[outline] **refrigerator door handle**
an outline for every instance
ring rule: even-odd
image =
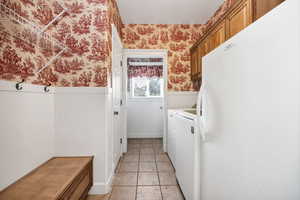
[[[206,96],[207,94],[206,88],[203,83],[200,90],[198,96],[197,111],[198,121],[200,132],[201,137],[202,141],[206,141],[207,140],[207,136],[208,130],[206,124],[207,117],[208,113],[207,100]]]
[[[231,43],[227,45],[226,45],[224,49],[224,51],[228,51],[234,47],[236,45],[232,43]]]

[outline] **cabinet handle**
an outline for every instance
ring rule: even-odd
[[[191,128],[191,133],[194,134],[195,132],[193,125]]]

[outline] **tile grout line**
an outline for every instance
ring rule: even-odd
[[[108,196],[108,200],[111,200],[113,191],[114,189],[114,185],[111,190],[111,192]]]
[[[156,148],[155,150],[153,145],[153,147],[155,160],[156,167],[157,169],[157,173],[159,184],[160,191],[161,195],[161,199],[163,200],[163,196],[162,191],[160,179],[159,172],[157,164],[157,160],[156,157],[157,159]]]
[[[135,200],[137,200],[138,196],[137,198],[138,191],[139,181],[139,175],[141,174],[141,170],[140,166],[141,162],[141,156],[145,154],[142,154],[141,149],[142,149],[142,145],[143,144],[139,143],[139,148],[138,159],[138,163],[137,176],[136,189]],[[155,144],[153,140],[151,143],[152,149],[154,153],[153,155],[154,157],[154,161],[156,169],[156,173],[158,178],[158,188],[159,186],[161,196],[161,200],[163,200],[163,198],[161,186],[159,173],[157,163],[157,158],[156,160],[157,156],[156,153]],[[150,187],[157,186],[157,185],[149,185]],[[143,187],[143,185],[140,186]]]
[[[140,169],[140,164],[141,150],[141,145],[139,142],[139,152],[138,163],[137,176],[136,189],[135,200],[137,200],[138,186],[139,173]]]

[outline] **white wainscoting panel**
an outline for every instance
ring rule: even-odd
[[[94,185],[90,193],[97,194],[103,194],[108,192],[109,187],[107,184],[112,173],[112,162],[111,155],[109,155],[110,149],[108,134],[109,127],[107,126],[109,119],[106,111],[107,101],[109,91],[105,88],[57,88],[55,98],[55,156],[79,156],[94,155]]]
[[[198,92],[168,92],[167,97],[167,105],[169,109],[176,109],[187,108],[191,108],[197,102]]]
[[[107,88],[92,88],[88,87],[66,88],[56,88],[50,87],[50,92],[44,92],[44,86],[33,85],[29,84],[22,84],[23,89],[20,91],[15,90],[15,82],[4,81],[0,81],[0,156],[1,160],[0,169],[0,190],[3,189],[54,156],[81,156],[94,155],[94,183],[90,193],[93,194],[104,194],[110,192],[112,179],[114,173],[112,155],[112,130],[111,90]]]
[[[103,194],[109,192],[114,169],[112,162],[112,128],[111,91],[106,88],[54,88],[50,87],[50,93],[44,93],[44,86],[40,86],[28,84],[23,84],[23,90],[17,92],[15,88],[15,82],[0,81],[0,108],[1,112],[0,119],[0,154],[1,158],[0,173],[1,177],[0,182],[0,189],[4,188],[52,157],[55,156],[82,156],[91,155],[95,156],[94,165],[94,186],[91,191],[92,194]],[[163,122],[160,108],[162,101],[158,99],[151,99],[151,101],[128,101],[128,137],[138,137],[142,138],[163,137]],[[168,93],[168,107],[175,108],[191,107],[196,102],[197,92],[175,92],[173,93]]]
[[[0,156],[1,160],[0,165],[0,191],[40,165],[52,157],[54,152],[54,105],[53,88],[50,88],[50,93],[45,93],[42,86],[23,84],[23,90],[17,92],[15,88],[16,82],[0,81]]]

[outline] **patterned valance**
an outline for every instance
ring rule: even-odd
[[[129,66],[128,69],[128,78],[142,77],[146,77],[150,78],[155,77],[162,77],[163,75],[163,67],[162,65],[160,66]]]

